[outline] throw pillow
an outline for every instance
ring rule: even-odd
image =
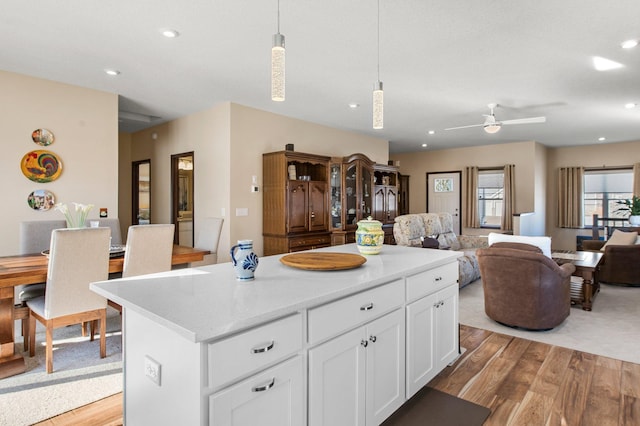
[[[551,258],[551,238],[547,236],[525,236],[494,233],[490,233],[488,236],[488,240],[489,246],[497,242],[516,242],[528,244],[541,248],[543,254],[549,258]]]
[[[640,245],[640,234],[636,239],[635,243],[636,245]]]
[[[638,236],[638,232],[624,232],[616,229],[608,240],[603,246],[600,250],[604,251],[606,246],[611,245],[631,245],[635,243]]]

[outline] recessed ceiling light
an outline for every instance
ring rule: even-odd
[[[604,141],[607,139],[604,137],[600,137],[599,136],[598,141]]]
[[[179,36],[180,34],[177,30],[171,29],[161,29],[160,31],[163,36],[169,38],[175,38]]]
[[[627,103],[626,105],[625,103],[625,108],[630,109],[632,109],[636,107],[638,105],[635,103]]]
[[[349,108],[354,109],[359,107],[360,105],[357,103],[350,103],[348,104]]]
[[[120,71],[115,69],[105,69],[104,72],[109,75],[112,76],[116,76],[120,74]]]
[[[428,144],[424,143],[420,146],[422,146],[424,148],[428,147]]]
[[[625,49],[630,49],[635,47],[638,45],[639,41],[634,39],[630,39],[632,40],[627,40],[621,43],[621,47]]]
[[[430,130],[429,129],[428,134],[431,135],[435,134],[435,131],[434,130]]]
[[[595,69],[599,71],[606,71],[615,69],[623,67],[623,65],[619,63],[605,58],[599,57],[593,57],[593,64]]]

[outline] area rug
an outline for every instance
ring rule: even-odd
[[[0,380],[0,425],[30,425],[122,391],[123,387],[122,364],[121,319],[118,312],[109,307],[107,321],[107,358],[101,359],[99,355],[99,342],[97,334],[94,342],[90,342],[88,337],[82,337],[79,325],[62,327],[54,331],[54,373],[46,374],[45,355],[45,330],[39,323],[36,331],[36,355],[31,359],[27,352],[23,352],[22,338],[18,338],[17,350],[25,357],[27,368],[25,373]],[[20,336],[19,326],[20,322],[16,321],[16,336]]]
[[[491,413],[490,409],[448,394],[426,386],[418,392],[380,426],[481,426]]]
[[[569,317],[559,326],[549,331],[525,331],[501,325],[487,317],[484,311],[484,304],[482,282],[479,280],[468,285],[460,290],[459,313],[459,320],[461,324],[567,348],[640,364],[640,297],[640,288],[607,285],[603,284],[593,303],[592,311],[583,311],[580,306],[572,306]],[[527,302],[514,300],[514,304]]]

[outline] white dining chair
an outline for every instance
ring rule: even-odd
[[[108,279],[110,230],[106,228],[80,228],[78,229],[57,229],[52,232],[45,295],[27,301],[29,312],[29,353],[32,358],[35,354],[36,319],[46,327],[46,349],[45,356],[47,373],[53,372],[53,329],[64,326],[91,322],[91,336],[89,340],[94,341],[95,329],[95,320],[100,322],[100,358],[106,357],[106,322],[107,302],[105,298],[90,290],[89,283]]]
[[[107,227],[111,229],[111,245],[122,245],[122,233],[119,218],[99,218],[95,219],[88,219],[84,222],[86,227],[90,227],[92,222],[98,222],[98,227]]]
[[[146,274],[170,271],[172,263],[172,256],[175,226],[172,224],[150,224],[148,225],[133,225],[129,227],[127,237],[123,267],[122,277],[124,278]],[[109,299],[108,305],[122,312],[121,306]]]
[[[198,231],[196,235],[194,247],[200,249],[205,249],[210,251],[210,254],[205,255],[202,261],[191,262],[188,266],[192,267],[203,266],[217,263],[217,254],[224,218],[208,217],[198,222]]]

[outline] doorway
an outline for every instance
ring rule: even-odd
[[[150,159],[132,162],[132,211],[131,222],[133,225],[144,224],[149,224],[151,215],[150,202]]]
[[[172,223],[175,224],[176,231],[174,237],[174,243],[184,246],[193,247],[194,235],[194,228],[193,224],[194,212],[194,152],[189,152],[185,153],[171,155],[172,204]]]
[[[452,171],[450,172],[427,173],[427,212],[433,213],[444,212],[448,212],[452,215],[453,221],[453,229],[457,236],[461,234],[461,217],[460,213],[461,201],[461,171]]]

